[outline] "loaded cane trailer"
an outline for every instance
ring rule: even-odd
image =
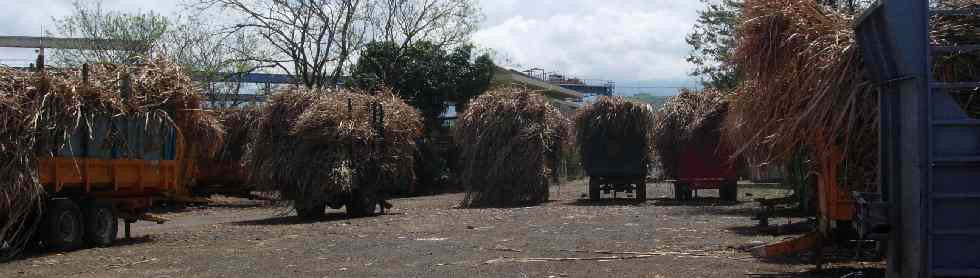
[[[615,138],[608,138],[597,135],[590,143],[582,149],[583,165],[586,172],[589,177],[589,198],[594,201],[600,199],[602,193],[615,193],[619,192],[634,193],[635,198],[639,201],[646,201],[646,180],[649,162],[638,146],[644,143],[642,137]]]
[[[44,242],[46,247],[64,251],[77,249],[85,245],[107,245],[117,238],[119,218],[124,220],[126,237],[130,235],[130,224],[141,219],[161,223],[167,220],[144,213],[158,200],[186,195],[183,185],[186,174],[194,165],[183,159],[180,130],[163,122],[145,119],[120,117],[98,117],[82,121],[73,131],[69,140],[58,149],[44,151],[52,155],[37,157],[37,177],[46,194],[44,209],[33,216],[41,218],[37,229],[32,230],[34,238]],[[45,67],[44,48],[69,49],[88,49],[92,48],[120,50],[145,49],[144,43],[134,41],[67,38],[0,36],[0,47],[38,49],[38,58],[31,68],[39,70]],[[110,132],[121,134],[129,144],[117,144],[106,142]],[[81,72],[87,83],[88,69],[86,64]],[[120,85],[121,91],[129,92],[129,83]],[[7,247],[5,242],[0,251]]]
[[[677,176],[674,182],[675,200],[689,200],[693,198],[697,190],[710,189],[718,189],[720,198],[726,201],[737,201],[737,176],[734,162],[730,158],[734,152],[734,148],[717,137],[704,139],[700,144],[688,144],[680,151],[677,168]]]
[[[139,220],[145,220],[163,223],[165,219],[146,214],[147,209],[153,206],[155,202],[166,199],[172,194],[181,190],[183,168],[179,132],[176,128],[132,118],[102,118],[94,120],[91,126],[84,125],[76,129],[71,137],[71,142],[55,152],[55,156],[38,158],[39,181],[47,193],[47,200],[37,232],[40,240],[49,248],[64,251],[77,249],[87,244],[99,246],[109,245],[117,238],[118,218],[124,221],[126,238],[130,235],[130,224]],[[103,143],[108,133],[125,134],[127,145],[112,144],[107,146]]]
[[[575,117],[578,148],[581,155],[583,168],[589,177],[589,198],[594,201],[600,199],[602,194],[623,192],[634,195],[635,200],[642,202],[646,200],[646,178],[649,173],[651,150],[652,123],[654,118],[653,110],[650,105],[626,100],[620,97],[600,97],[594,102],[582,108]]]

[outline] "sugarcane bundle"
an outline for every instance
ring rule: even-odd
[[[225,131],[224,139],[220,147],[213,157],[204,158],[197,162],[198,170],[196,186],[201,187],[208,187],[221,186],[224,192],[248,193],[247,178],[243,166],[243,159],[249,145],[250,135],[255,129],[260,110],[255,107],[234,107],[217,110],[219,120]]]
[[[602,96],[593,102],[580,109],[575,116],[576,139],[582,158],[583,167],[589,175],[618,176],[646,175],[646,168],[651,158],[653,146],[654,111],[648,104],[627,100],[621,97],[612,97]],[[619,172],[633,170],[640,173],[621,173]]]
[[[282,198],[292,200],[302,197],[303,194],[290,191],[303,191],[297,189],[294,172],[305,170],[304,163],[291,158],[299,153],[298,145],[301,141],[290,133],[300,115],[320,96],[314,92],[298,88],[288,88],[269,97],[265,104],[261,107],[254,131],[251,136],[243,164],[248,174],[248,181],[250,186],[259,189],[282,191]],[[327,168],[311,169],[315,172],[333,172],[334,166]],[[343,158],[324,157],[323,160],[343,160]],[[336,152],[328,155],[337,156],[341,152]],[[344,183],[338,180],[332,183]]]
[[[415,180],[414,164],[415,141],[422,135],[423,123],[419,112],[390,91],[384,90],[371,95],[364,93],[341,91],[330,92],[301,115],[292,131],[297,136],[303,139],[302,147],[314,150],[334,148],[338,145],[350,145],[352,158],[351,166],[356,170],[358,187],[376,189],[401,182],[411,182]],[[374,124],[383,122],[383,134],[379,134]],[[379,103],[381,107],[370,108],[371,103]],[[381,115],[373,116],[371,111],[384,112]],[[371,119],[378,116],[383,118]]]
[[[745,80],[732,97],[732,115],[725,124],[726,134],[742,146],[739,152],[763,153],[772,162],[786,161],[801,148],[809,149],[815,162],[823,164],[840,162],[843,191],[871,191],[877,183],[878,113],[877,92],[865,71],[865,66],[853,32],[854,15],[836,12],[813,1],[785,0],[752,0],[745,3],[738,34],[738,47],[731,63],[737,64],[745,75]],[[933,44],[952,45],[977,41],[977,17],[945,18],[934,15],[931,19],[933,30],[931,35]],[[976,70],[978,61],[976,52],[958,52],[940,56],[933,61],[934,78],[945,81],[978,80]],[[980,105],[971,101],[976,94],[976,89],[949,93],[972,117],[980,116]],[[971,0],[934,2],[936,8],[976,7],[977,3]]]
[[[461,205],[465,207],[502,206],[543,202],[547,200],[551,181],[555,177],[558,160],[568,144],[570,124],[553,105],[540,95],[519,88],[505,88],[486,92],[470,102],[465,113],[461,115],[454,131],[460,154],[461,181],[467,192]]]
[[[721,139],[720,126],[728,111],[728,102],[725,94],[714,90],[692,91],[685,89],[678,95],[669,99],[656,114],[653,141],[653,147],[659,159],[660,167],[665,178],[676,178],[681,152],[688,146],[703,144],[718,144]]]
[[[294,88],[274,95],[263,108],[246,158],[246,167],[251,174],[251,183],[259,188],[279,191],[281,199],[293,201],[297,208],[327,201],[336,196],[350,193],[357,188],[367,191],[386,191],[385,186],[398,182],[413,181],[415,177],[413,169],[415,141],[421,134],[422,124],[419,112],[388,91],[373,94],[347,91],[309,90]],[[383,134],[379,134],[374,123],[384,122]],[[372,119],[372,111],[383,111],[382,118]],[[381,109],[371,108],[372,103],[380,104]]]
[[[16,255],[24,247],[36,226],[45,198],[45,188],[39,183],[38,158],[65,155],[64,151],[82,147],[72,145],[72,137],[82,129],[92,132],[95,121],[122,119],[144,123],[149,133],[150,126],[169,127],[193,136],[183,136],[185,145],[198,145],[203,150],[209,150],[220,144],[223,131],[213,115],[201,107],[201,94],[188,77],[178,66],[165,59],[153,58],[140,65],[126,66],[101,64],[92,66],[87,75],[77,69],[60,70],[48,69],[33,73],[0,66],[0,117],[3,125],[0,131],[0,225],[0,260]],[[89,135],[105,139],[100,144],[120,147],[120,157],[138,156],[143,150],[140,142],[130,142],[126,135],[107,129],[103,136]],[[79,153],[68,151],[75,157]]]
[[[46,94],[44,87],[45,77],[4,67],[0,69],[0,121],[2,125],[0,132],[0,213],[0,261],[4,261],[19,253],[25,246],[32,235],[40,218],[35,216],[42,207],[45,190],[38,182],[38,175],[36,155],[33,147],[38,139],[36,133],[38,123],[35,121],[41,104],[39,96]]]
[[[90,106],[97,105],[96,111],[109,111],[114,109],[118,114],[133,115],[144,115],[151,118],[154,114],[166,114],[171,122],[179,129],[192,158],[199,159],[213,156],[221,147],[224,134],[223,128],[215,112],[203,106],[204,97],[197,83],[177,64],[167,59],[158,57],[148,59],[143,63],[131,66],[124,66],[109,64],[96,64],[91,66],[88,80],[81,80],[81,73],[77,68],[52,74],[71,76],[71,82],[82,91],[92,91],[84,95],[98,95]]]
[[[253,130],[258,119],[260,110],[255,107],[242,107],[240,108],[229,108],[216,111],[218,115],[219,120],[225,131],[223,143],[216,154],[214,159],[221,161],[241,161],[246,152],[246,148],[249,142],[250,135]]]
[[[744,148],[762,148],[770,151],[772,157],[786,159],[801,146],[813,146],[813,150],[827,150],[833,143],[853,152],[864,147],[856,145],[876,141],[867,131],[876,120],[875,96],[869,82],[863,78],[860,51],[854,44],[854,35],[851,26],[853,18],[827,9],[814,1],[764,0],[746,1],[739,30],[739,44],[733,61],[744,71],[746,79],[732,99],[733,114],[725,128]]]

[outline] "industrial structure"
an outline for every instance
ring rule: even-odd
[[[547,72],[540,68],[535,67],[521,72],[520,73],[528,77],[542,81],[566,89],[578,92],[585,95],[601,96],[611,96],[615,94],[616,82],[608,80],[588,79],[584,79],[572,77],[556,72]]]
[[[980,277],[980,185],[980,157],[977,152],[980,135],[980,120],[969,117],[950,95],[968,90],[975,93],[980,81],[943,82],[936,79],[931,67],[933,60],[943,53],[961,53],[980,50],[977,45],[933,45],[930,40],[930,17],[977,16],[980,12],[976,7],[965,10],[931,10],[927,0],[891,0],[877,3],[860,18],[856,32],[867,64],[871,70],[870,76],[880,87],[880,192],[857,194],[857,226],[864,237],[884,240],[888,247],[887,277]]]

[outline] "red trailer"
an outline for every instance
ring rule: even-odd
[[[721,199],[727,201],[737,201],[737,177],[735,163],[730,158],[734,153],[734,149],[730,144],[714,142],[697,144],[690,144],[682,149],[678,160],[676,180],[674,184],[676,200],[687,200],[692,199],[695,191],[702,189],[719,189]]]

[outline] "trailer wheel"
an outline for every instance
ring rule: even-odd
[[[347,212],[350,217],[366,217],[375,215],[378,203],[373,197],[360,190],[356,190],[351,194],[350,201],[346,205]]]
[[[591,201],[599,201],[601,198],[601,187],[598,180],[595,178],[590,178],[589,181],[589,197]]]
[[[727,184],[720,187],[719,192],[720,197],[723,201],[736,202],[738,198],[738,192],[737,188],[738,186],[736,182],[731,184]]]
[[[84,243],[83,232],[83,217],[81,211],[74,201],[67,199],[57,199],[49,202],[47,206],[43,221],[42,232],[42,240],[48,248],[57,251],[70,251],[78,249],[82,247]]]
[[[115,210],[113,203],[105,201],[93,201],[85,205],[84,214],[84,224],[85,232],[84,237],[87,242],[95,246],[106,246],[111,245],[117,236],[118,230],[118,216]]]
[[[306,202],[295,202],[294,205],[298,217],[305,220],[313,220],[322,218],[325,214],[326,205],[326,201],[314,201],[306,205]]]
[[[639,202],[645,202],[647,198],[646,193],[646,183],[642,181],[640,181],[640,182],[636,184],[636,200]]]

